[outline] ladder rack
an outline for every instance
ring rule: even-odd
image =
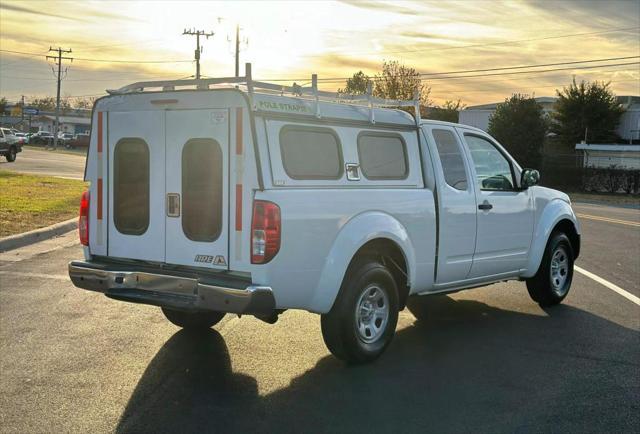
[[[352,95],[318,90],[318,79],[317,74],[312,74],[311,81],[311,86],[300,86],[295,83],[290,86],[252,80],[251,63],[245,63],[245,77],[230,77],[151,81],[138,82],[113,90],[106,90],[109,95],[120,95],[143,92],[148,90],[160,88],[164,91],[171,91],[182,88],[208,89],[213,85],[242,85],[246,87],[253,111],[258,109],[253,102],[256,88],[274,94],[308,100],[315,100],[315,114],[317,118],[322,118],[320,102],[329,102],[346,104],[358,106],[365,106],[369,108],[369,122],[375,123],[374,108],[414,107],[414,116],[416,125],[420,125],[420,93],[416,91],[412,100],[395,100],[378,98],[373,96],[371,82],[367,88],[367,93],[360,95]]]

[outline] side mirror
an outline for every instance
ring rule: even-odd
[[[522,189],[526,189],[530,187],[538,184],[540,180],[540,174],[538,170],[525,168],[521,174],[521,180],[520,184]]]

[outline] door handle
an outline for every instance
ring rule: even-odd
[[[492,203],[491,205],[486,199],[483,203],[478,205],[478,209],[486,211],[491,210],[493,207]]]
[[[177,193],[167,193],[167,217],[180,217],[180,195]]]

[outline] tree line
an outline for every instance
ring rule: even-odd
[[[98,98],[95,97],[65,97],[60,99],[60,107],[63,114],[76,109],[92,109],[94,101]],[[56,97],[32,97],[30,98],[26,98],[25,105],[27,107],[37,108],[42,111],[54,111],[56,108]],[[4,114],[8,109],[9,103],[5,97],[0,97],[0,114]],[[15,105],[17,111],[20,112],[23,103],[19,100]]]
[[[624,111],[610,87],[610,83],[597,81],[591,82],[582,81],[578,84],[574,79],[569,85],[556,91],[557,99],[552,113],[545,114],[542,107],[532,96],[521,94],[514,94],[498,106],[490,119],[488,132],[507,148],[512,155],[526,167],[538,167],[541,163],[544,140],[551,135],[559,148],[573,151],[575,144],[585,139],[592,143],[609,143],[619,140],[615,132],[621,116]],[[466,108],[461,100],[447,100],[443,105],[434,105],[430,98],[431,87],[421,79],[420,74],[414,69],[395,61],[384,61],[380,72],[371,77],[360,71],[346,80],[345,87],[337,91],[345,95],[356,95],[365,94],[371,85],[373,96],[389,99],[412,99],[415,91],[420,91],[420,114],[422,118],[454,122],[458,122],[460,110]]]

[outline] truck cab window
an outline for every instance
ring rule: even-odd
[[[366,132],[359,135],[357,143],[359,159],[363,174],[368,179],[383,179],[390,180],[395,179],[399,180],[404,179],[408,176],[408,167],[406,153],[406,146],[401,136],[393,134],[373,133]]]
[[[292,179],[300,180],[309,179],[315,179],[336,180],[342,177],[343,162],[339,139],[333,130],[326,128],[299,126],[284,126],[280,133],[280,146],[282,162],[286,173]]]
[[[514,181],[510,162],[506,158],[492,143],[485,139],[478,136],[465,134],[465,138],[472,156],[478,182],[482,190],[487,190],[510,191],[514,189]]]
[[[449,130],[439,129],[433,129],[432,134],[435,141],[442,166],[445,182],[450,186],[458,190],[467,190],[468,185],[463,158],[456,138],[453,132]]]

